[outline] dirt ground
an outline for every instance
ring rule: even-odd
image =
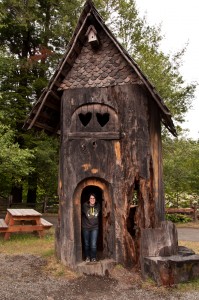
[[[183,292],[176,287],[168,288],[158,287],[154,284],[142,281],[138,273],[126,271],[121,266],[117,266],[108,277],[86,276],[81,276],[71,271],[72,276],[54,275],[48,268],[49,260],[32,254],[14,255],[8,255],[0,253],[0,300],[87,300],[129,300],[133,299],[138,300],[164,300],[199,300],[199,290]],[[53,217],[47,216],[46,218],[55,225],[57,220]],[[193,237],[196,236],[196,231],[193,231]]]
[[[46,271],[47,259],[32,255],[10,255],[0,254],[0,300],[60,300],[64,299],[69,300],[94,300],[129,300],[133,299],[148,300],[165,299],[172,300],[176,299],[187,300],[194,300],[199,299],[199,291],[195,291],[183,293],[174,288],[167,289],[142,282],[137,274],[134,274],[125,270],[121,267],[116,267],[109,277],[85,276],[77,276],[72,278],[56,277]]]

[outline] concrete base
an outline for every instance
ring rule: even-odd
[[[191,255],[187,256],[173,255],[174,256],[162,257],[161,256],[155,257],[144,257],[144,273],[145,277],[151,278],[155,281],[160,285],[170,286],[182,282],[186,282],[192,279],[199,278],[199,255]]]
[[[76,266],[76,270],[81,274],[92,275],[97,275],[102,276],[109,275],[109,272],[113,269],[116,264],[116,263],[114,260],[110,259],[105,259],[93,263],[91,262],[84,262],[80,263]]]

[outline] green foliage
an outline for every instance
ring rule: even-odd
[[[33,174],[37,180],[37,192],[38,200],[44,200],[44,196],[55,200],[54,198],[57,192],[58,161],[58,142],[57,138],[49,137],[42,133],[31,133],[21,136],[23,141],[20,146],[16,141],[16,133],[7,125],[3,124],[4,117],[2,111],[0,115],[0,185],[1,195],[8,196],[13,185],[19,185],[23,186],[24,196],[25,197],[29,188],[32,188],[29,182],[29,176]]]
[[[50,0],[46,1],[34,0],[25,1],[9,0],[1,0],[0,5],[0,109],[2,115],[0,144],[1,146],[0,187],[8,194],[13,182],[23,184],[24,198],[29,188],[36,188],[39,201],[45,196],[52,198],[56,195],[57,183],[58,155],[58,141],[43,134],[37,134],[29,132],[24,134],[22,126],[33,104],[37,100],[52,74],[71,36],[83,4],[81,0]],[[185,50],[180,51],[172,56],[166,55],[159,49],[162,38],[160,27],[149,26],[145,19],[140,18],[134,0],[94,0],[95,4],[116,35],[157,89],[171,110],[176,120],[183,121],[184,114],[188,109],[195,90],[195,84],[186,85],[179,71]],[[164,146],[165,184],[167,194],[171,199],[175,192],[178,199],[183,192],[198,195],[198,144],[192,142],[183,144],[170,140],[166,134]],[[187,157],[183,156],[183,148],[188,152]]]
[[[194,293],[194,292],[199,290],[199,278],[195,278],[195,279],[190,280],[187,282],[179,283],[177,287],[178,291],[188,293],[186,292],[190,292]],[[191,249],[193,249],[192,247]]]
[[[23,195],[25,199],[28,190],[37,190],[37,197],[39,201],[43,196],[55,198],[57,190],[58,156],[58,143],[56,139],[46,137],[46,134],[24,133],[22,129],[23,124],[33,104],[39,97],[43,88],[45,87],[63,52],[76,24],[78,15],[81,9],[82,1],[78,0],[71,1],[63,0],[50,0],[46,1],[34,0],[27,1],[3,0],[0,3],[0,45],[2,45],[0,49],[0,111],[3,111],[3,124],[8,127],[2,129],[4,132],[1,138],[5,148],[2,147],[1,156],[2,163],[0,176],[0,180],[7,196],[10,192],[12,184],[20,184],[23,188]],[[9,153],[11,157],[8,161]],[[7,141],[10,141],[9,147]],[[6,168],[7,172],[3,173]]]
[[[37,255],[45,256],[46,253],[49,253],[53,251],[54,241],[54,228],[49,229],[51,230],[46,231],[44,236],[42,239],[38,237],[39,236],[32,233],[21,233],[11,234],[10,239],[6,241],[3,238],[3,236],[0,237],[0,252],[5,254],[14,255],[12,254],[31,253]]]
[[[146,18],[140,18],[139,13],[136,7],[136,4],[134,0],[119,0],[115,6],[115,14],[112,14],[111,19],[111,26],[114,31],[116,36],[119,38],[123,45],[136,61],[141,69],[155,87],[170,109],[175,120],[179,122],[183,122],[185,113],[189,108],[195,91],[196,85],[195,83],[187,84],[180,73],[180,68],[182,64],[182,60],[186,50],[186,47],[180,51],[171,55],[163,53],[160,49],[160,44],[163,38],[161,34],[161,26],[149,26],[147,23]]]
[[[181,214],[166,214],[166,220],[171,221],[174,223],[187,223],[192,221],[192,218],[189,217],[185,215]]]
[[[118,1],[114,0],[94,0],[93,2],[95,6],[100,13],[104,20],[108,22],[110,21],[110,16],[115,13]]]
[[[34,157],[33,165],[37,174],[37,189],[38,187],[37,193],[38,199],[44,199],[44,197],[54,197],[57,193],[58,171],[58,161],[59,145],[58,141],[56,137],[49,137],[42,133],[37,136],[36,145],[34,148],[34,153],[35,159]]]
[[[0,92],[2,96],[2,102],[0,98],[0,109],[7,111],[8,118],[12,124],[20,130],[28,113],[32,106],[33,102],[38,99],[42,89],[47,85],[48,80],[57,64],[62,54],[76,24],[80,1],[69,1],[59,0],[55,2],[54,0],[44,1],[34,0],[28,1],[2,0],[0,3],[0,21],[2,26],[0,26],[0,43],[2,47],[0,55],[0,76]]]
[[[175,55],[171,58],[162,53],[164,52],[157,52],[154,48],[146,49],[142,48],[142,52],[140,58],[138,59],[138,63],[145,74],[147,74],[150,80],[154,85],[161,96],[171,111],[173,116],[176,121],[182,122],[184,119],[184,115],[187,111],[190,106],[194,93],[196,85],[194,84],[187,85],[180,74],[179,71],[178,61],[177,60],[181,58],[184,52],[179,57]]]
[[[182,138],[180,139],[175,139],[165,138],[163,145],[164,178],[166,198],[168,206],[179,206],[183,207],[187,203],[189,207],[191,203],[197,203],[199,199],[199,188],[198,184],[199,180],[199,142],[197,141],[187,140]]]
[[[19,144],[15,142],[15,135],[13,130],[8,126],[3,124],[2,118],[2,112],[0,115],[0,178],[1,178],[0,182],[0,186],[1,194],[8,194],[10,191],[13,184],[20,184],[23,177],[28,175],[31,171],[35,170],[33,166],[31,166],[31,161],[34,157],[32,151],[27,149],[20,149]]]
[[[32,172],[29,172],[29,176],[24,179],[23,183],[24,197],[27,194],[28,188],[35,188],[35,179],[31,186],[31,181],[29,180],[30,176],[36,179],[37,195],[37,201],[44,201],[44,198],[48,198],[53,199],[57,193],[58,164],[58,156],[59,142],[57,137],[51,137],[42,132],[37,132],[31,131],[23,135],[24,144],[32,151],[33,155],[31,162]]]

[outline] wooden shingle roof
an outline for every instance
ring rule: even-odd
[[[115,37],[105,24],[103,20],[96,9],[91,0],[87,0],[72,37],[68,45],[64,55],[47,86],[34,106],[24,126],[27,130],[33,127],[44,130],[49,133],[58,133],[60,124],[60,106],[63,90],[67,89],[97,87],[104,87],[114,85],[120,85],[128,83],[137,83],[143,86],[149,92],[159,108],[162,122],[175,137],[176,131],[171,117],[171,113],[153,86],[124,48],[119,43]],[[100,30],[100,40],[102,47],[97,51],[90,51],[91,45],[88,43],[86,33],[90,25],[94,25],[98,33]]]
[[[131,67],[115,46],[108,36],[103,31],[97,34],[99,35],[101,46],[97,51],[92,51],[92,45],[87,41],[85,42],[80,54],[73,65],[73,68],[69,72],[66,77],[60,85],[59,90],[66,89],[80,88],[97,87],[106,87],[112,85],[121,85],[129,83],[142,83],[135,71],[132,71]]]

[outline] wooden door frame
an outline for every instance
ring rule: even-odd
[[[80,263],[82,260],[82,251],[81,230],[81,198],[82,192],[86,186],[94,186],[99,187],[102,191],[103,199],[102,216],[102,220],[103,234],[105,230],[105,225],[104,225],[106,217],[106,211],[107,207],[111,208],[109,210],[113,212],[113,203],[110,191],[110,185],[104,180],[100,178],[86,178],[78,184],[74,192],[73,197],[73,201],[74,223],[74,229],[75,251],[75,259],[76,263]],[[111,253],[115,252],[113,248],[114,244],[112,240],[111,247]],[[115,235],[112,231],[112,237]],[[113,230],[114,226],[112,226],[112,230]],[[103,208],[106,207],[106,209]]]

